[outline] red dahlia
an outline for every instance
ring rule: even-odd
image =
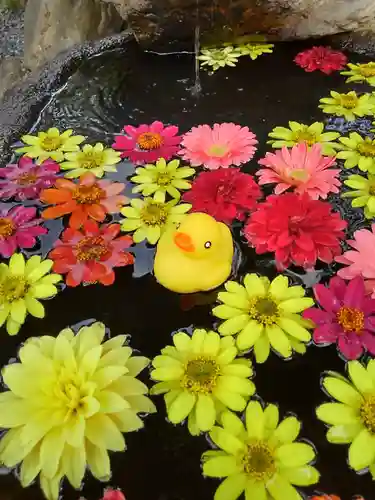
[[[329,47],[320,46],[298,53],[294,60],[296,64],[300,66],[308,72],[319,70],[326,74],[330,74],[334,71],[343,70],[347,62],[347,57],[342,52],[333,50]]]
[[[331,263],[335,257],[341,253],[340,241],[344,236],[343,230],[347,227],[347,222],[341,219],[340,215],[332,211],[332,207],[328,202],[310,199],[308,195],[301,196],[294,193],[288,193],[281,195],[272,195],[267,198],[250,217],[244,229],[245,236],[249,243],[254,246],[257,253],[275,252],[276,265],[280,271],[292,264],[306,268],[313,267],[318,259],[326,263]]]
[[[261,191],[251,175],[242,172],[238,168],[220,169],[200,173],[194,181],[190,190],[184,194],[183,199],[192,204],[192,212],[203,212],[212,216],[217,220],[230,224],[236,218],[242,221],[246,214],[255,208],[257,201],[261,196]]]

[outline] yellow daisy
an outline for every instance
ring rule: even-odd
[[[254,60],[260,56],[261,55],[267,53],[272,53],[273,51],[274,46],[273,44],[261,43],[246,43],[238,46],[237,48],[241,53],[241,55],[249,55],[252,60]]]
[[[346,81],[347,83],[352,82],[368,82],[371,86],[375,86],[375,62],[367,62],[369,63],[356,64],[348,63],[347,65],[350,69],[350,71],[342,71],[341,74],[350,77]]]
[[[213,71],[215,71],[221,68],[226,66],[230,66],[234,67],[238,61],[238,58],[242,55],[240,51],[232,46],[228,46],[223,48],[212,48],[202,49],[201,54],[197,59],[201,62],[200,66],[204,68],[206,66]]]
[[[375,218],[375,175],[369,174],[365,177],[358,175],[352,175],[343,183],[354,190],[346,192],[341,195],[344,198],[353,198],[352,202],[352,206],[356,208],[359,207],[364,207],[364,213],[366,218],[371,219]]]
[[[344,166],[347,168],[353,168],[358,166],[361,171],[375,173],[375,141],[369,137],[363,137],[356,132],[351,132],[348,137],[340,137],[341,149],[337,154],[337,158],[345,160]]]
[[[320,99],[320,103],[319,107],[324,113],[337,115],[338,116],[344,116],[347,121],[351,121],[356,119],[357,116],[362,117],[366,115],[374,115],[375,109],[374,103],[372,101],[369,94],[365,94],[358,96],[355,91],[349,91],[351,92],[341,94],[335,91],[330,91],[331,97],[324,98]]]
[[[64,176],[67,178],[76,178],[89,171],[97,177],[102,178],[105,172],[116,172],[117,170],[114,165],[121,161],[120,153],[111,148],[107,148],[101,143],[96,143],[95,146],[89,145],[84,145],[82,149],[76,152],[70,153],[66,153],[64,156],[66,161],[60,164],[60,168],[63,170],[71,170]]]

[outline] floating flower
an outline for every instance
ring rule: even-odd
[[[62,170],[69,170],[71,171],[65,174],[65,178],[76,178],[87,172],[89,172],[100,178],[107,172],[115,172],[118,170],[114,165],[121,161],[120,154],[111,148],[105,148],[102,143],[96,143],[95,146],[89,145],[84,145],[81,150],[71,153],[64,153],[65,161],[59,165]]]
[[[36,209],[33,207],[27,207],[17,206],[12,208],[0,210],[0,255],[8,258],[19,248],[31,248],[35,246],[36,242],[36,237],[48,233],[47,229],[40,226],[42,220],[36,218]]]
[[[335,495],[328,495],[324,494],[324,495],[315,496],[311,497],[311,500],[341,500],[341,498]],[[358,500],[360,500],[361,499],[357,497]]]
[[[71,129],[67,130],[60,134],[59,130],[56,128],[51,128],[44,132],[39,132],[37,136],[31,135],[25,135],[21,137],[22,142],[26,144],[26,146],[16,149],[16,153],[23,153],[27,157],[37,159],[37,164],[41,164],[45,160],[50,158],[58,162],[62,162],[64,158],[65,153],[79,150],[79,145],[85,140],[85,136],[79,135],[73,136],[73,130]]]
[[[348,137],[340,137],[339,141],[342,144],[341,148],[342,150],[337,153],[337,158],[345,160],[344,166],[347,168],[351,168],[358,166],[360,170],[367,172],[368,171],[373,174],[375,174],[375,140],[373,140],[369,137],[363,137],[356,132],[351,132]]]
[[[273,183],[277,183],[274,192],[279,195],[291,187],[298,194],[308,193],[309,197],[315,200],[319,198],[326,199],[329,193],[339,193],[338,187],[342,184],[337,177],[341,170],[328,168],[335,165],[335,158],[330,156],[326,157],[322,156],[322,148],[320,144],[314,144],[310,149],[306,143],[300,143],[289,150],[285,147],[274,153],[266,153],[266,157],[262,159],[257,163],[268,168],[258,170],[256,174],[259,178],[259,184],[262,185]]]
[[[52,160],[44,160],[40,165],[36,165],[31,158],[25,156],[19,159],[18,164],[12,164],[0,169],[0,177],[6,180],[0,180],[0,199],[6,199],[15,198],[16,200],[23,201],[27,199],[35,199],[39,197],[41,190],[52,186],[57,178],[56,174],[58,173],[60,169],[57,163]]]
[[[338,349],[344,357],[350,360],[358,359],[366,349],[371,355],[375,355],[375,300],[367,297],[365,293],[364,281],[362,277],[356,277],[347,285],[339,276],[330,279],[329,287],[319,284],[314,287],[315,298],[321,309],[314,307],[304,311],[303,317],[312,320],[316,327],[312,336],[316,344],[328,344],[337,343]]]
[[[55,242],[54,248],[48,256],[54,261],[52,269],[62,274],[67,274],[66,285],[74,287],[82,283],[91,284],[98,282],[104,285],[112,285],[115,279],[113,267],[123,267],[134,263],[133,255],[125,251],[134,243],[130,236],[117,237],[120,231],[120,224],[110,224],[98,226],[96,222],[88,220],[83,225],[81,230],[68,228],[62,233],[61,238]]]
[[[192,166],[198,166],[202,165],[208,169],[213,170],[220,168],[220,167],[227,168],[233,165],[238,166],[249,161],[253,157],[256,150],[255,146],[258,142],[255,135],[250,131],[248,127],[242,127],[233,123],[225,123],[219,124],[215,123],[212,129],[209,125],[201,125],[194,127],[187,133],[183,137],[181,144],[184,147],[179,152],[183,159],[191,163]]]
[[[317,417],[328,425],[327,440],[334,444],[350,444],[348,456],[349,465],[355,470],[359,471],[369,467],[373,478],[375,475],[375,360],[370,360],[365,367],[358,361],[348,361],[347,366],[350,380],[334,372],[329,372],[322,378],[322,386],[327,393],[338,402],[325,403],[318,407],[316,411]]]
[[[250,500],[297,500],[303,498],[294,486],[309,486],[318,482],[320,473],[310,464],[315,460],[316,452],[312,445],[305,442],[295,442],[300,432],[301,424],[297,417],[291,416],[284,419],[279,423],[279,414],[277,406],[270,404],[263,409],[259,401],[250,401],[246,409],[244,422],[237,416],[226,411],[222,416],[222,427],[215,426],[210,433],[210,438],[219,449],[206,452],[202,456],[204,476],[219,478],[225,478],[216,491],[214,500],[235,500],[245,493],[246,498]]]
[[[168,346],[161,350],[161,355],[156,356],[152,362],[154,368],[151,372],[151,378],[158,382],[151,390],[151,394],[164,394],[168,418],[173,424],[177,424],[188,418],[188,424],[189,432],[194,435],[211,430],[221,412],[227,408],[237,412],[245,409],[247,400],[255,391],[255,385],[248,379],[253,374],[251,361],[244,358],[236,358],[238,352],[232,338],[221,338],[216,332],[196,329],[191,337],[182,331],[173,335],[174,346]]]
[[[121,151],[121,157],[126,158],[137,164],[150,163],[155,162],[160,158],[168,160],[174,156],[178,151],[181,138],[178,134],[178,127],[174,126],[164,126],[163,122],[155,121],[149,125],[143,124],[138,127],[134,127],[129,125],[124,127],[125,135],[115,135],[115,143],[111,146],[116,150]]]
[[[274,45],[272,44],[260,43],[246,43],[238,46],[237,48],[243,56],[248,55],[249,55],[252,60],[253,60],[257,59],[260,55],[273,52]]]
[[[346,83],[353,82],[368,82],[371,86],[375,86],[375,62],[367,62],[369,63],[356,64],[348,63],[347,66],[351,69],[348,71],[342,71],[341,74],[350,77],[346,81]]]
[[[0,327],[6,322],[6,328],[9,335],[16,335],[25,321],[28,313],[37,318],[44,318],[45,312],[43,305],[37,299],[44,299],[53,297],[58,291],[55,285],[61,281],[61,276],[57,274],[49,274],[53,264],[52,259],[41,260],[41,256],[33,256],[26,261],[23,255],[19,253],[14,253],[11,258],[8,265],[4,263],[0,263]]]
[[[358,175],[351,175],[348,179],[344,181],[344,184],[356,190],[344,192],[341,196],[344,198],[354,198],[352,201],[352,206],[356,208],[359,207],[364,207],[364,213],[366,218],[370,219],[375,218],[375,175],[369,174],[365,177]]]
[[[288,147],[292,147],[297,144],[303,143],[307,143],[308,146],[312,146],[317,143],[320,143],[322,150],[322,154],[329,156],[334,156],[339,146],[335,141],[341,134],[334,132],[324,132],[324,123],[320,122],[315,122],[310,125],[303,124],[298,122],[290,121],[289,124],[289,128],[276,126],[269,134],[269,138],[273,138],[267,142],[272,145],[272,148],[280,148],[284,146]]]
[[[136,199],[131,200],[131,207],[126,207],[122,208],[121,212],[126,218],[121,221],[121,229],[126,232],[135,230],[133,237],[135,243],[138,243],[146,239],[152,245],[156,244],[162,234],[168,229],[180,223],[185,215],[191,208],[191,204],[177,204],[177,199],[166,203],[160,203],[151,198],[146,198],[142,200]]]
[[[335,260],[340,263],[349,266],[339,270],[337,274],[344,279],[350,280],[358,276],[362,276],[365,280],[365,284],[367,292],[372,294],[372,298],[375,298],[375,264],[374,260],[375,238],[375,224],[372,224],[371,231],[366,229],[361,229],[354,232],[354,240],[347,240],[347,242],[353,249],[345,252],[341,255],[336,257]]]
[[[255,247],[257,253],[275,252],[276,265],[280,271],[292,264],[306,268],[312,268],[318,259],[326,263],[331,263],[337,255],[341,254],[340,239],[344,238],[344,230],[347,226],[347,222],[341,219],[339,213],[333,212],[330,203],[319,200],[313,200],[306,195],[301,196],[294,193],[287,193],[280,195],[271,195],[251,214],[244,229],[244,234],[249,243]]]
[[[243,220],[246,214],[255,208],[257,201],[261,196],[261,191],[251,175],[242,172],[235,167],[230,169],[221,169],[210,171],[200,173],[193,182],[191,190],[184,194],[183,200],[192,203],[192,212],[201,212],[209,214],[217,220],[229,224],[235,219]]]
[[[228,66],[234,67],[238,63],[238,58],[242,55],[240,50],[231,46],[226,46],[228,47],[218,48],[202,49],[201,54],[197,58],[200,62],[200,66],[203,68],[207,66],[210,70],[215,71],[223,67]]]
[[[39,474],[40,487],[48,500],[58,500],[61,480],[66,476],[74,489],[80,489],[88,465],[94,477],[102,481],[109,479],[111,472],[108,451],[122,451],[126,448],[123,433],[139,430],[145,425],[137,413],[154,412],[156,408],[146,395],[149,389],[135,377],[147,366],[149,359],[139,356],[132,356],[132,349],[125,345],[126,335],[119,335],[104,342],[105,325],[99,322],[81,328],[76,335],[70,328],[63,329],[56,337],[50,336],[35,337],[26,342],[19,351],[20,362],[10,364],[2,370],[3,379],[9,390],[0,394],[0,426],[8,431],[2,435],[0,445],[0,460],[8,467],[20,466],[19,478],[23,487],[29,486]]]
[[[218,327],[218,331],[222,336],[237,335],[236,341],[238,349],[242,351],[254,347],[255,358],[258,363],[266,362],[270,353],[270,347],[283,358],[289,358],[292,354],[292,349],[303,354],[306,350],[303,343],[309,342],[311,336],[307,328],[311,327],[311,323],[303,319],[300,313],[315,303],[311,298],[304,297],[305,293],[301,286],[289,286],[287,277],[279,275],[271,283],[268,278],[251,273],[244,276],[244,286],[232,281],[225,283],[226,292],[219,292],[218,298],[223,304],[213,308],[213,314],[221,319],[226,320]]]
[[[174,160],[167,163],[164,158],[160,158],[155,165],[148,164],[143,167],[136,168],[136,175],[129,179],[133,182],[139,184],[133,190],[134,193],[140,193],[144,196],[154,195],[154,200],[158,202],[165,202],[167,192],[173,198],[177,199],[181,198],[179,190],[183,190],[190,189],[191,183],[185,179],[192,176],[195,172],[195,169],[188,167],[182,167],[179,160]]]
[[[48,208],[42,212],[43,219],[54,219],[70,213],[71,215],[69,223],[72,228],[77,229],[80,227],[90,218],[100,222],[104,221],[107,213],[114,213],[119,212],[120,208],[128,201],[126,197],[119,194],[125,189],[125,184],[106,180],[97,180],[94,174],[89,172],[81,176],[77,184],[67,179],[62,178],[55,181],[55,188],[48,189],[42,191],[40,197],[43,202],[49,204],[53,204],[56,206]]]
[[[335,71],[343,69],[347,63],[347,59],[346,55],[339,51],[333,50],[329,47],[319,46],[315,46],[312,48],[298,53],[294,60],[296,64],[303,68],[307,72],[320,71],[328,75]]]
[[[104,494],[102,500],[126,500],[124,494],[118,489],[107,488],[104,492]]]
[[[372,102],[369,94],[365,94],[358,96],[355,91],[349,91],[351,92],[341,94],[335,91],[330,91],[331,97],[324,98],[320,99],[320,103],[319,108],[325,113],[330,114],[334,114],[338,116],[344,116],[347,121],[354,120],[357,116],[362,117],[366,115],[374,115],[375,109],[374,103]]]

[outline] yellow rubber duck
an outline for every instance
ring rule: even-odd
[[[183,294],[212,290],[227,280],[230,274],[234,250],[233,240],[230,230],[225,224],[218,222],[208,214],[202,213],[191,213],[184,218],[178,229],[168,231],[164,233],[158,242],[154,264],[154,274],[159,283],[171,291]]]

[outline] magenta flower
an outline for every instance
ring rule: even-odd
[[[40,226],[42,219],[36,218],[36,208],[32,207],[27,207],[17,206],[12,208],[0,210],[0,254],[4,257],[10,257],[19,248],[31,248],[35,246],[36,242],[36,237],[48,233],[47,229]]]
[[[9,199],[13,197],[17,200],[22,201],[28,199],[34,199],[38,198],[41,190],[52,186],[57,178],[56,174],[60,171],[59,166],[55,161],[49,159],[44,161],[40,165],[36,165],[32,159],[25,156],[23,156],[17,164],[10,164],[5,167],[0,169],[0,178],[5,179],[0,181],[0,199]]]
[[[169,159],[177,153],[182,138],[178,134],[178,127],[174,126],[165,126],[161,121],[155,121],[149,125],[143,124],[138,127],[134,127],[129,125],[123,128],[125,134],[115,136],[115,141],[112,147],[116,150],[121,151],[121,157],[126,158],[137,164],[150,163],[154,163],[160,158]]]
[[[314,342],[318,344],[328,344],[337,343],[338,349],[346,359],[353,360],[359,358],[366,349],[371,355],[375,355],[375,300],[370,298],[366,294],[364,281],[362,277],[356,277],[347,284],[341,278],[336,276],[331,279],[328,287],[319,284],[314,287],[315,298],[321,307],[321,309],[315,307],[304,310],[303,318],[312,320],[316,326],[313,336]]]

